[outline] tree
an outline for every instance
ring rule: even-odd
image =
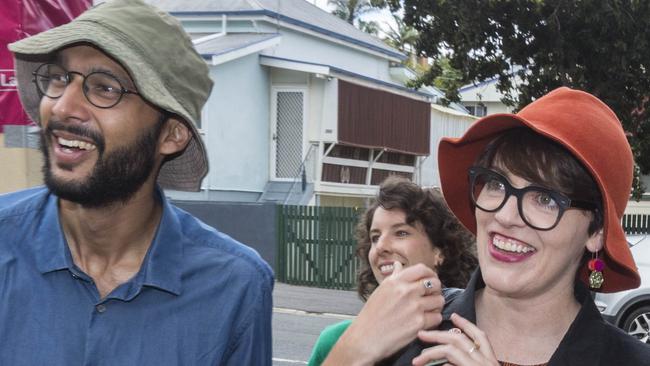
[[[440,72],[437,72],[438,76],[433,80],[433,85],[439,89],[446,93],[449,91],[457,92],[457,90],[465,84],[464,82],[462,73],[456,69],[451,66],[449,58],[444,57],[435,61],[435,66],[440,68]]]
[[[383,40],[386,44],[404,53],[408,57],[402,63],[409,68],[416,71],[416,73],[420,75],[427,71],[428,71],[428,65],[422,65],[418,60],[416,52],[416,45],[419,38],[419,34],[415,29],[404,22],[401,16],[394,13],[392,15],[395,26],[388,22],[384,22],[385,36]]]
[[[418,32],[412,27],[406,24],[402,18],[396,14],[392,14],[396,27],[386,22],[386,27],[388,28],[384,42],[396,49],[408,55],[415,54],[415,47],[419,38]]]
[[[499,77],[498,88],[505,96],[504,102],[519,108],[555,88],[563,85],[586,90],[596,95],[612,108],[621,120],[633,149],[641,173],[650,174],[650,75],[646,69],[650,66],[650,2],[641,0],[505,0],[478,1],[461,0],[404,0],[405,21],[421,34],[417,46],[420,51],[435,61],[447,57],[452,67],[461,72],[463,83],[481,81],[495,76]],[[434,67],[420,82],[430,82],[442,73],[442,69]],[[458,91],[451,88],[446,95],[450,101],[459,101]],[[637,198],[644,189],[636,178],[635,194]],[[513,85],[513,66],[521,82]],[[395,7],[399,2],[391,0],[391,6]]]
[[[334,7],[332,14],[355,26],[361,15],[378,10],[376,8],[385,6],[384,0],[329,0],[328,3]],[[376,22],[361,22],[364,24],[373,23],[376,27]]]
[[[378,36],[380,29],[380,28],[379,24],[375,21],[364,21],[360,19],[359,18],[357,27],[364,32],[375,36]]]

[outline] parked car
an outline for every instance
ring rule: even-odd
[[[641,283],[639,288],[615,293],[605,294],[597,293],[595,297],[596,304],[602,315],[605,319],[646,344],[650,344],[650,234],[646,235],[628,235],[627,239],[631,249],[632,254],[638,267],[641,279]]]

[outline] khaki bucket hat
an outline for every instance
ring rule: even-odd
[[[621,219],[630,196],[633,173],[633,156],[620,122],[612,110],[597,98],[585,92],[562,87],[555,90],[533,102],[516,114],[494,114],[478,120],[459,138],[444,138],[439,145],[438,157],[442,190],[451,210],[467,228],[476,234],[476,221],[469,193],[468,170],[483,151],[488,143],[504,131],[512,128],[525,127],[560,144],[575,156],[593,176],[603,197],[604,253],[605,268],[603,272],[604,282],[599,292],[615,292],[639,287],[640,278],[621,224]],[[586,266],[581,266],[579,278],[588,284],[588,271]]]
[[[208,161],[205,147],[197,128],[201,118],[201,110],[211,91],[213,83],[209,76],[208,66],[194,48],[190,38],[175,18],[139,0],[114,0],[94,6],[69,23],[10,44],[9,49],[14,52],[19,94],[23,105],[32,120],[39,121],[39,110],[40,96],[31,81],[33,72],[40,64],[51,60],[57,50],[81,43],[92,44],[120,63],[130,74],[141,96],[151,103],[184,119],[193,136],[184,152],[163,164],[157,181],[163,188],[198,192],[202,180],[208,170]]]

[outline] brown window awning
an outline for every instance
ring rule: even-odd
[[[340,80],[338,80],[338,141],[342,144],[372,148],[383,148],[393,151],[416,155],[428,155],[430,151],[430,104],[388,92],[369,88]]]

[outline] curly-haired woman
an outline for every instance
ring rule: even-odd
[[[358,278],[358,294],[367,303],[355,321],[348,320],[329,326],[322,332],[313,349],[309,365],[320,365],[324,360],[341,335],[353,324],[360,322],[364,329],[376,329],[372,334],[368,334],[363,343],[375,345],[380,342],[384,332],[403,332],[402,341],[389,345],[393,352],[416,337],[417,332],[426,321],[440,311],[440,294],[448,303],[465,286],[477,264],[474,249],[473,236],[463,228],[449,210],[441,194],[435,189],[424,189],[404,178],[390,177],[381,184],[378,195],[362,216],[356,230],[357,255],[362,265]],[[409,292],[421,300],[411,304],[397,300]],[[435,274],[442,284],[442,295],[434,290]],[[422,296],[422,289],[432,291],[428,296]],[[359,353],[364,352],[366,347],[359,347]],[[367,327],[374,322],[374,328]],[[379,293],[380,286],[384,291]],[[371,340],[373,336],[378,340]]]

